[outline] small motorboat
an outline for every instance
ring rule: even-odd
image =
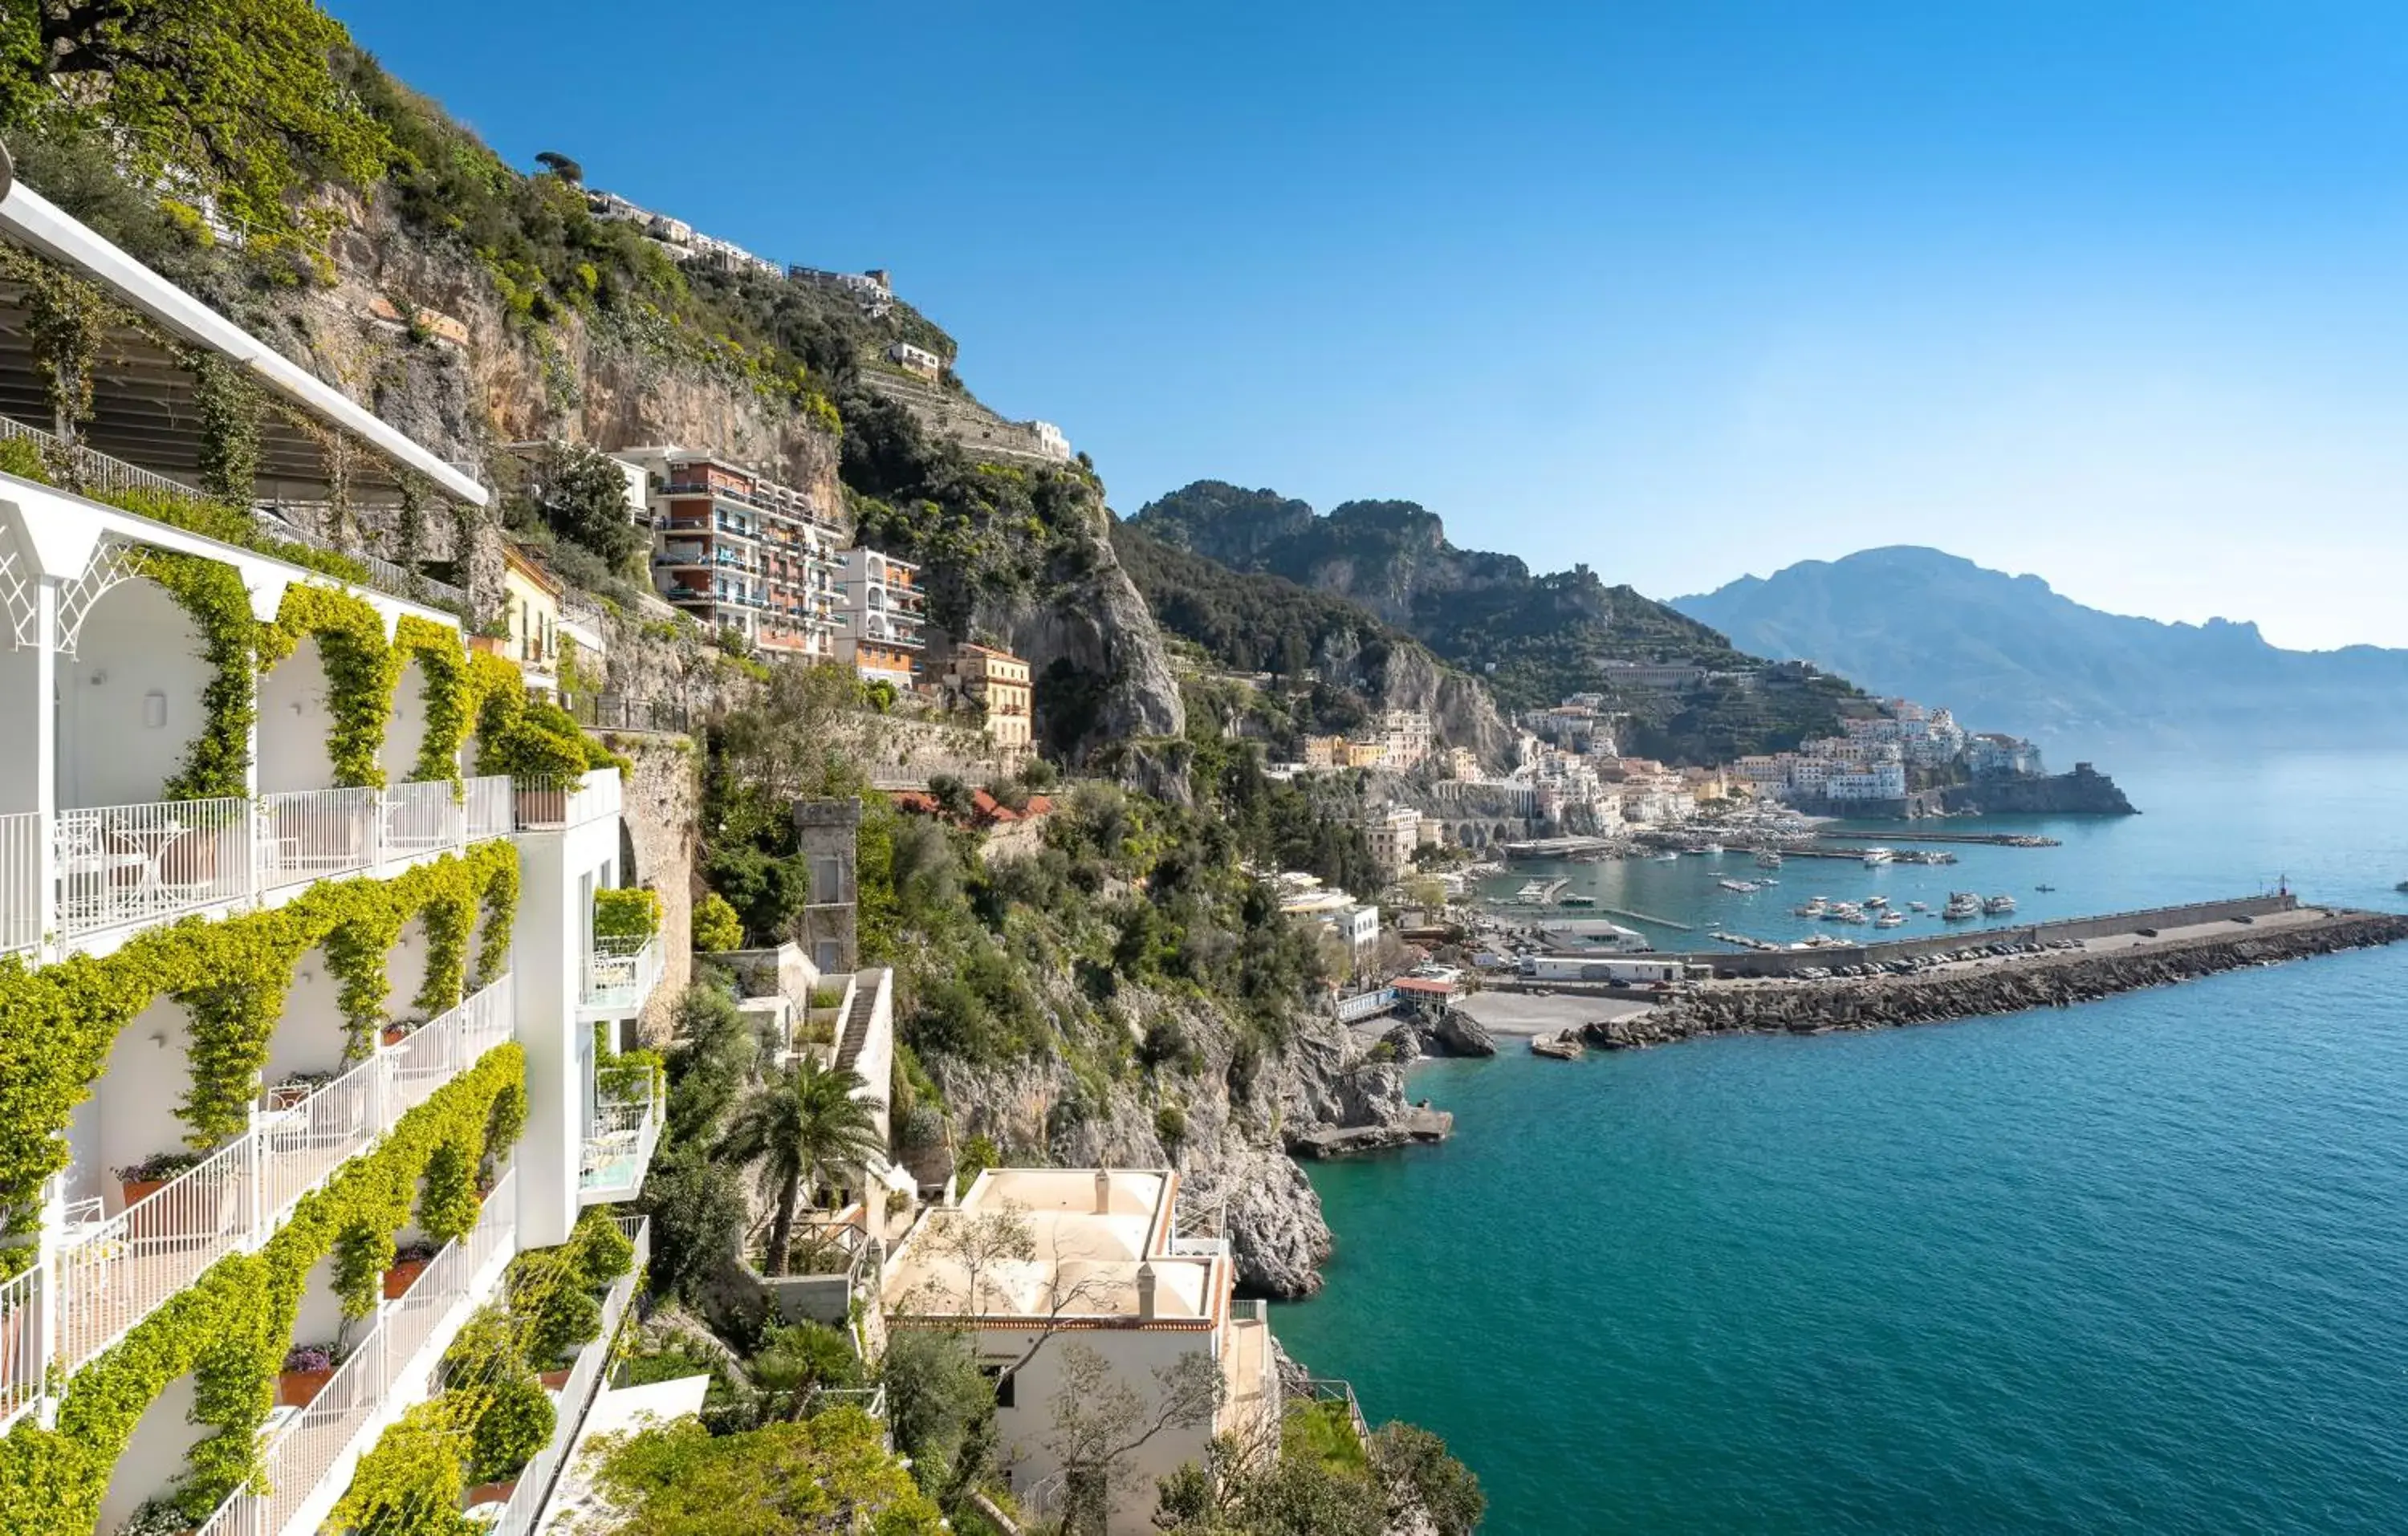
[[[2043,893],[2054,893],[2057,887],[2048,883],[2040,883],[2034,887],[2037,892]],[[2401,889],[2408,890],[2408,883],[2402,883]]]

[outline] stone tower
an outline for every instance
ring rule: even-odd
[[[823,974],[852,971],[857,967],[857,844],[862,808],[859,798],[800,800],[793,809],[800,853],[807,861],[810,882],[809,897],[801,915],[801,943],[813,964]]]

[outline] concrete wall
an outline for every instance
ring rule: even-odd
[[[319,642],[312,637],[302,639],[293,653],[259,681],[256,782],[262,794],[330,788],[336,781],[328,743],[333,720],[327,708],[328,686]]]
[[[683,738],[624,738],[616,742],[635,765],[624,786],[624,818],[634,866],[622,871],[622,880],[651,886],[661,899],[662,981],[639,1015],[639,1035],[648,1045],[665,1041],[672,1031],[678,998],[691,983],[693,968],[692,917],[696,893],[700,788],[698,756]]]
[[[409,779],[424,737],[427,711],[423,695],[426,679],[421,664],[413,657],[401,671],[392,700],[380,759],[388,783],[398,784]]]
[[[61,734],[60,806],[66,808],[154,802],[207,721],[200,698],[214,671],[200,655],[202,641],[192,623],[164,589],[146,580],[124,581],[103,596],[83,623],[77,656],[60,658],[58,694]]]
[[[563,831],[523,833],[516,840],[522,865],[522,892],[512,946],[518,1041],[526,1052],[528,1118],[525,1135],[516,1153],[519,1238],[524,1247],[546,1247],[564,1242],[580,1209],[578,1189],[579,1162],[593,1080],[593,1031],[576,1021],[576,1005],[591,911],[591,890],[615,884],[620,824],[605,818]]]
[[[174,1114],[190,1084],[188,1024],[183,1007],[164,998],[155,1000],[119,1032],[93,1094],[73,1112],[68,1133],[70,1160],[65,1178],[65,1196],[70,1199],[102,1197],[110,1214],[122,1209],[122,1191],[112,1170],[157,1153],[184,1151],[186,1127]]]
[[[1049,1339],[1015,1377],[1012,1404],[996,1410],[997,1457],[1009,1470],[1013,1493],[1041,1514],[1060,1510],[1060,1463],[1045,1445],[1053,1431],[1052,1404],[1066,1389],[1063,1370],[1068,1347],[1087,1346],[1106,1357],[1115,1378],[1139,1393],[1150,1408],[1159,1398],[1154,1371],[1170,1366],[1182,1355],[1212,1349],[1210,1331],[1114,1328],[1061,1332]],[[1206,1463],[1211,1431],[1210,1423],[1190,1428],[1165,1429],[1126,1458],[1123,1480],[1115,1480],[1109,1529],[1115,1532],[1150,1530],[1159,1481],[1185,1462]],[[1028,1346],[1025,1331],[980,1330],[973,1341],[982,1364],[1008,1364]]]

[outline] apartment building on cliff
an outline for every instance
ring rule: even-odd
[[[0,652],[0,699],[16,726],[0,750],[0,1503],[13,1533],[115,1530],[133,1519],[219,1536],[296,1536],[318,1530],[386,1429],[438,1392],[437,1362],[524,1251],[626,1238],[639,1265],[646,1227],[604,1208],[639,1194],[663,1113],[654,1069],[620,1050],[662,969],[624,863],[618,769],[544,765],[509,730],[524,684],[514,661],[466,648],[455,592],[391,564],[301,545],[311,502],[400,500],[406,484],[441,500],[481,505],[484,488],[18,184],[0,196],[0,238],[50,282],[0,281],[0,595],[11,643]],[[486,1488],[492,1529],[531,1533],[636,1285],[623,1271],[601,1298],[602,1328],[548,1392],[553,1432]],[[197,489],[213,448],[196,370],[226,369],[262,393],[260,497],[285,509],[254,532],[236,488]],[[104,317],[90,415],[53,434],[49,371],[25,340],[44,321],[45,287]],[[500,700],[494,741],[468,739],[485,700]],[[461,1500],[466,1467],[428,1486],[427,1498]],[[480,777],[471,767],[487,750],[524,771]],[[337,470],[319,445],[342,439]]]
[[[842,552],[837,561],[837,610],[840,625],[836,635],[835,658],[854,668],[864,681],[883,681],[905,692],[916,686],[924,644],[925,599],[918,565],[856,545]]]
[[[1033,751],[1033,692],[1029,662],[1008,652],[966,641],[945,643],[939,655],[938,686],[946,698],[976,711],[997,754],[1007,762],[1017,762]]]
[[[664,598],[711,629],[735,629],[763,652],[808,659],[836,659],[838,653],[837,574],[844,536],[808,495],[726,459],[677,448],[620,449],[614,456],[643,467],[651,481],[654,584]]]

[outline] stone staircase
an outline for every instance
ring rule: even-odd
[[[863,970],[855,974],[853,998],[839,1031],[834,1064],[838,1070],[854,1069],[865,1044],[879,992],[888,973],[882,970]]]

